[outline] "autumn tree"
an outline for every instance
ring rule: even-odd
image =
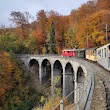
[[[40,28],[38,29],[37,30],[32,32],[32,37],[35,39],[36,51],[39,55],[40,54],[42,53],[43,45],[44,47],[45,40],[44,36],[45,36],[41,29]]]
[[[37,14],[36,16],[37,18],[37,27],[36,25],[37,29],[39,28],[42,29],[42,32],[46,33],[46,27],[47,19],[46,12],[44,10],[40,10]]]
[[[96,3],[97,11],[98,11],[106,9],[109,10],[110,8],[110,0],[97,0],[97,5]]]
[[[12,11],[10,15],[12,17],[10,19],[12,22],[13,23],[18,27],[16,28],[20,28],[19,29],[21,32],[21,36],[24,40],[25,39],[29,36],[29,21],[31,18],[31,14],[30,16],[29,12],[25,12],[23,13],[19,11],[15,12],[17,11]],[[20,29],[21,29],[22,30],[20,30]]]
[[[33,32],[33,36],[35,36],[36,40],[36,45],[38,52],[38,53],[42,53],[42,51],[44,47],[45,42],[47,34],[47,28],[46,30],[47,26],[46,23],[47,25],[47,19],[46,12],[43,10],[39,10],[41,11],[37,12],[36,17],[37,17],[36,24],[36,28]]]

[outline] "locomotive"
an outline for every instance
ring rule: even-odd
[[[88,48],[86,49],[87,48],[83,49],[66,49],[62,50],[62,52],[61,56],[66,57],[75,57],[89,60],[99,63],[101,65],[106,69],[110,71],[110,43],[101,47]]]

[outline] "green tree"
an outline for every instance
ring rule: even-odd
[[[47,45],[48,53],[53,54],[57,53],[56,52],[55,41],[55,37],[54,24],[52,20],[50,27],[50,30],[48,35],[47,36],[47,40],[46,41]]]
[[[0,36],[0,48],[1,46],[0,51],[14,52],[16,53],[18,49],[18,38],[10,33],[6,33],[6,34]]]

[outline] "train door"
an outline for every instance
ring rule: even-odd
[[[109,57],[110,59],[110,44],[108,47]]]

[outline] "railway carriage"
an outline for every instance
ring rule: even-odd
[[[97,52],[96,51],[97,47],[93,47],[95,48],[90,48],[86,49],[86,54],[85,52],[86,56],[86,59],[93,61],[97,61],[97,53],[96,55]]]
[[[76,55],[76,49],[64,49],[63,51],[62,49],[62,54],[60,54],[64,57],[75,57]]]
[[[97,62],[105,68],[110,71],[110,43],[108,44],[103,46],[99,48],[97,48]]]
[[[85,50],[87,49],[76,49],[76,57],[79,58],[85,59]]]

